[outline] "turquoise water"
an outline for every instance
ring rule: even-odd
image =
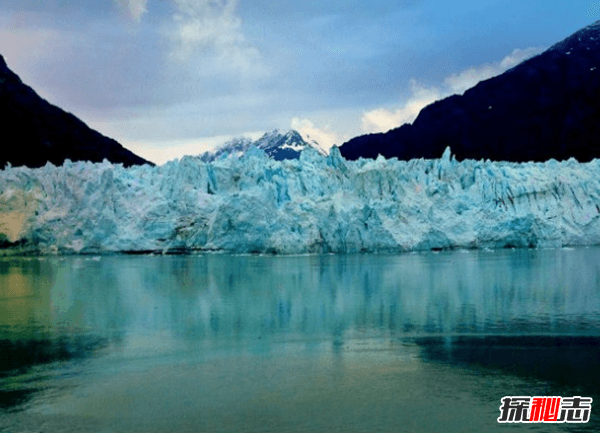
[[[382,255],[269,257],[257,256],[129,256],[8,258],[0,260],[0,432],[378,432],[551,431],[599,431],[598,412],[593,406],[590,424],[498,425],[500,398],[506,395],[590,396],[600,403],[600,249],[461,251],[390,256]]]

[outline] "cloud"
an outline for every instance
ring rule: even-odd
[[[481,81],[496,76],[541,52],[543,49],[539,47],[531,47],[524,49],[516,49],[500,61],[473,67],[447,77],[439,87],[434,86],[426,87],[421,85],[413,78],[410,82],[410,96],[400,108],[392,109],[380,108],[364,112],[361,121],[361,128],[365,133],[385,132],[404,124],[413,122],[422,109],[435,101],[454,94],[461,94]]]
[[[143,14],[147,12],[147,6],[148,0],[115,0],[116,4],[126,11],[133,21],[140,22]]]
[[[339,133],[331,130],[327,124],[324,128],[319,128],[313,124],[310,120],[294,117],[291,122],[291,128],[299,132],[302,137],[307,141],[316,141],[324,150],[328,151],[334,145],[340,146],[349,138]]]
[[[446,95],[455,94],[461,94],[481,81],[498,75],[515,66],[523,61],[540,53],[543,49],[539,47],[531,47],[524,49],[515,49],[507,56],[499,62],[486,64],[476,67],[470,68],[457,74],[452,75],[444,80],[444,84],[446,87]]]
[[[372,133],[375,132],[384,132],[414,120],[422,108],[441,98],[442,94],[440,90],[434,87],[427,88],[419,85],[415,79],[411,79],[410,83],[411,87],[411,96],[402,107],[393,111],[382,108],[369,111],[364,113],[361,120],[361,126],[364,132]]]
[[[175,27],[171,34],[175,45],[172,55],[176,60],[187,61],[196,53],[201,52],[206,57],[212,57],[218,68],[234,69],[249,74],[255,73],[261,68],[260,63],[261,56],[259,50],[248,43],[241,29],[242,21],[236,14],[237,0],[172,0],[178,10],[173,17]]]
[[[196,55],[200,53],[203,61],[199,66],[201,75],[218,75],[225,70],[241,72],[246,76],[264,75],[265,70],[261,63],[261,55],[257,48],[248,43],[242,31],[242,19],[236,14],[237,0],[170,0],[176,9],[172,17],[172,23],[167,32],[173,43],[173,48],[170,54],[173,59],[180,62],[187,62]],[[114,0],[119,7],[125,11],[130,18],[136,22],[140,22],[143,16],[148,10],[148,0]]]

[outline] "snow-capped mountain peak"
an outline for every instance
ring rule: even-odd
[[[328,155],[316,141],[307,142],[296,130],[291,130],[284,133],[276,129],[266,133],[255,141],[248,138],[239,138],[229,141],[219,148],[213,151],[206,152],[200,155],[200,159],[207,162],[222,158],[226,155],[234,155],[238,157],[244,154],[253,146],[263,150],[267,155],[276,160],[293,159],[298,159],[301,151],[307,148],[313,148],[323,155]]]

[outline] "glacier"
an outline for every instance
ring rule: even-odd
[[[396,252],[458,248],[550,247],[600,244],[600,159],[583,164],[574,160],[539,163],[513,163],[469,160],[455,161],[448,148],[440,159],[403,161],[383,158],[346,161],[335,146],[326,157],[311,149],[304,150],[298,160],[275,161],[255,147],[240,158],[232,156],[206,163],[198,157],[187,157],[156,167],[147,165],[125,168],[120,164],[65,161],[59,168],[49,163],[40,168],[8,167],[0,171],[0,244],[2,253],[93,254],[128,252],[179,253],[210,252],[283,254],[322,253]]]

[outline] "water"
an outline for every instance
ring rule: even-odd
[[[593,408],[589,424],[498,425],[500,398],[506,395],[590,396],[600,403],[600,249],[464,251],[393,256],[377,255],[276,257],[244,256],[134,256],[9,258],[0,260],[0,432],[445,432],[526,430],[531,431],[598,431],[600,411]]]

